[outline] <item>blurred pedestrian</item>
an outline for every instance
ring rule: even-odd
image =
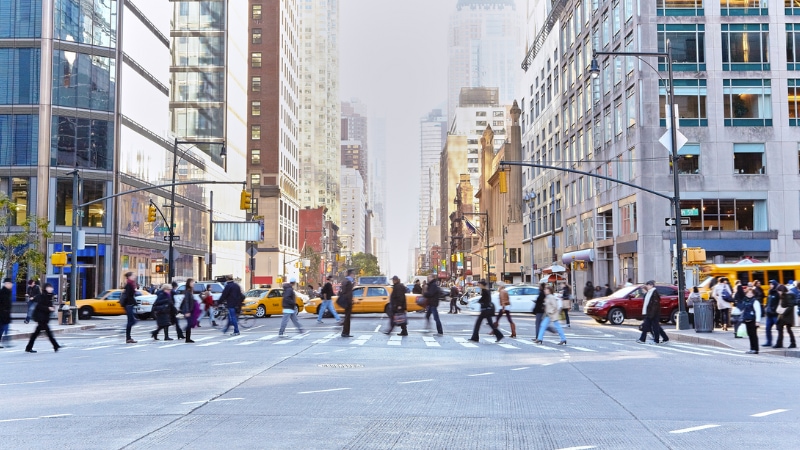
[[[296,301],[296,294],[294,290],[296,279],[292,278],[288,282],[283,284],[283,294],[282,301],[283,315],[279,332],[279,337],[287,337],[285,334],[285,329],[290,319],[300,335],[305,332],[299,322],[297,318],[298,307]]]
[[[500,342],[504,337],[502,333],[498,330],[493,321],[494,315],[494,305],[491,299],[491,294],[485,280],[480,280],[481,294],[479,301],[481,307],[480,314],[477,319],[474,328],[472,336],[469,340],[475,342],[479,342],[479,331],[481,323],[484,319],[487,321],[492,330],[492,331],[496,338],[496,342]]]
[[[389,329],[383,333],[388,335],[391,333],[395,326],[400,326],[401,331],[397,336],[408,336],[407,327],[407,317],[406,313],[407,309],[407,303],[405,295],[406,291],[406,287],[401,282],[398,276],[393,276],[392,279],[393,285],[389,303]]]
[[[37,283],[34,279],[30,279],[26,288],[26,292],[27,310],[26,317],[24,323],[27,324],[30,322],[35,305],[35,299],[41,293],[41,289]]]
[[[200,322],[203,318],[207,316],[212,327],[216,327],[217,325],[215,318],[216,311],[215,311],[213,295],[211,291],[211,283],[206,283],[204,291],[200,295],[201,300],[204,310],[201,314],[198,320],[198,327],[200,326]]]
[[[564,282],[562,285],[562,309],[565,319],[565,323],[568,328],[571,328],[569,315],[569,311],[571,307],[572,303],[572,291],[568,283]]]
[[[495,323],[495,329],[499,326],[500,319],[505,315],[510,325],[511,331],[510,338],[516,338],[516,328],[508,308],[510,308],[510,302],[509,295],[505,287],[507,285],[503,282],[498,282],[498,293],[500,308]]]
[[[742,318],[742,311],[738,306],[740,302],[744,300],[745,296],[745,289],[739,280],[735,282],[732,306],[731,310],[732,312],[733,332],[735,338],[742,338],[737,333],[739,326],[743,323]]]
[[[603,295],[607,297],[613,294],[613,291],[608,283],[607,283],[603,286],[605,286],[605,290]]]
[[[127,272],[125,275],[125,282],[123,288],[121,304],[125,309],[127,321],[126,326],[126,344],[136,344],[137,342],[132,337],[132,329],[136,322],[135,312],[137,304],[136,299],[136,284],[134,274],[133,272]]]
[[[756,300],[755,293],[755,288],[749,286],[744,293],[744,297],[738,301],[737,306],[741,312],[740,316],[740,320],[746,328],[750,344],[750,350],[746,353],[751,354],[759,354],[759,348],[757,330],[757,325],[760,321],[761,317],[761,303]],[[779,334],[779,341],[781,337]]]
[[[53,286],[46,282],[44,292],[38,295],[36,300],[37,305],[33,313],[33,320],[37,323],[37,327],[31,336],[27,345],[25,351],[31,353],[36,353],[33,347],[35,341],[39,334],[43,331],[45,332],[53,346],[54,351],[57,352],[61,347],[55,339],[49,327],[48,323],[50,319],[51,313],[55,311],[55,307],[53,301]]]
[[[633,280],[632,278],[628,278],[624,286],[626,287],[633,286]]]
[[[239,335],[238,319],[237,315],[241,309],[242,303],[244,299],[244,295],[241,288],[238,283],[234,282],[232,274],[226,277],[227,281],[220,298],[220,303],[225,304],[228,310],[228,321],[225,327],[222,331],[223,334],[227,333],[230,326],[233,325],[234,330],[232,334],[234,337]]]
[[[178,339],[185,339],[184,334],[178,320],[177,315],[179,313],[179,309],[180,303],[177,307],[175,304],[175,297],[178,283],[174,281],[171,283],[172,289],[170,295],[172,300],[171,305],[170,311],[170,315],[171,325],[174,325],[176,329]],[[185,300],[188,291],[184,289],[184,298]],[[166,337],[166,330],[165,335]]]
[[[344,320],[342,324],[342,330],[341,337],[353,337],[350,333],[350,325],[353,303],[353,295],[354,279],[355,269],[348,269],[346,273],[345,281],[342,283],[339,295],[337,301],[337,305],[344,309]]]
[[[691,294],[687,297],[686,305],[688,310],[688,317],[690,325],[694,328],[694,306],[695,302],[699,302],[703,300],[697,286],[693,286]]]
[[[320,292],[321,303],[318,309],[318,313],[317,324],[322,324],[323,323],[322,319],[326,311],[330,311],[331,315],[333,316],[337,323],[341,323],[341,319],[336,311],[332,301],[332,298],[334,294],[334,290],[332,284],[333,275],[328,275],[326,278],[326,282]]]
[[[194,291],[195,282],[193,278],[188,278],[185,283],[184,297],[181,303],[180,310],[186,320],[185,337],[185,343],[195,343],[191,338],[191,330],[195,325],[198,318],[198,314],[195,310],[199,307],[199,304],[195,298]],[[177,329],[181,329],[179,325]]]
[[[553,288],[548,286],[544,288],[545,297],[544,302],[545,313],[535,342],[539,344],[543,343],[544,332],[548,325],[552,323],[559,335],[560,339],[559,345],[566,345],[567,341],[562,328],[559,323],[560,315],[560,310],[558,307],[558,301],[556,297],[553,293]]]
[[[586,301],[591,300],[593,299],[595,294],[595,290],[593,285],[591,281],[587,281],[583,290],[583,293]]]
[[[458,305],[458,301],[460,294],[458,287],[455,285],[453,285],[450,290],[450,308],[449,313],[453,314],[457,314],[461,309]]]
[[[781,303],[781,294],[778,290],[779,282],[773,279],[769,281],[769,289],[767,295],[767,301],[765,309],[766,323],[766,331],[765,333],[767,342],[761,346],[765,347],[772,347],[772,328],[775,327],[778,331],[778,325],[779,315],[777,311]]]
[[[789,291],[785,286],[781,285],[777,289],[780,294],[780,305],[776,310],[779,316],[777,324],[778,332],[778,338],[776,344],[773,348],[783,348],[783,330],[785,327],[790,339],[790,344],[787,348],[797,348],[795,337],[792,331],[792,327],[794,323],[796,298],[795,294]]]
[[[0,348],[3,348],[3,339],[5,336],[5,342],[8,346],[9,336],[9,329],[12,318],[11,317],[12,302],[11,301],[13,283],[10,278],[5,278],[2,287],[0,287]]]
[[[533,313],[535,316],[535,326],[534,341],[538,337],[539,331],[541,324],[545,311],[544,303],[546,295],[545,290],[546,286],[545,283],[540,283],[539,289],[539,293],[536,300],[534,304]]]
[[[420,282],[418,279],[414,281],[414,285],[412,288],[412,293],[415,294],[422,294],[423,292],[422,288],[420,284]]]
[[[423,295],[427,300],[427,304],[425,317],[426,321],[426,332],[430,332],[430,319],[432,315],[435,322],[438,337],[443,335],[443,328],[439,317],[438,310],[441,292],[438,282],[435,275],[429,275],[428,280],[427,288]]]
[[[725,277],[721,277],[715,285],[711,295],[715,300],[717,304],[717,308],[720,313],[720,320],[723,331],[727,331],[730,321],[730,317],[731,303],[733,300],[732,292],[729,284],[729,280]]]
[[[642,312],[644,319],[641,329],[642,332],[640,337],[636,342],[642,344],[646,343],[647,333],[652,333],[656,344],[660,343],[659,339],[661,336],[665,337],[663,343],[669,340],[665,333],[662,333],[660,325],[660,296],[655,287],[655,281],[650,279],[643,287],[646,291],[643,303]]]
[[[168,337],[168,330],[172,323],[172,313],[171,311],[174,307],[172,292],[173,289],[171,284],[165,283],[157,293],[157,298],[152,307],[152,311],[156,318],[157,328],[150,334],[154,340],[158,340],[158,335],[161,330],[164,330],[165,341],[170,341],[174,339]]]

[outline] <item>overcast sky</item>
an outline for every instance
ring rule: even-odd
[[[447,45],[446,40],[449,14],[455,9],[456,0],[340,0],[340,95],[343,100],[358,98],[368,106],[371,116],[385,117],[387,133],[387,228],[390,257],[389,276],[396,274],[404,279],[409,269],[409,248],[417,242],[420,152],[419,145],[419,120],[431,110],[446,104],[447,90]]]

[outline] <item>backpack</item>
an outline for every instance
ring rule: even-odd
[[[125,291],[124,288],[120,295],[119,300],[118,299],[120,306],[124,309],[125,309],[127,305],[126,306],[127,300],[127,296]]]

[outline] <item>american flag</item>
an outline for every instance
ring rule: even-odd
[[[477,230],[475,226],[467,219],[465,219],[465,225],[470,234],[476,234],[477,232]]]

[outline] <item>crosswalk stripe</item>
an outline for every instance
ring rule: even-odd
[[[91,347],[83,349],[85,351],[101,349],[106,348],[112,347],[112,345],[105,345],[103,346]]]
[[[289,339],[285,339],[285,338],[277,342],[274,342],[273,345],[283,345],[291,343],[296,341]]]
[[[216,345],[221,344],[221,341],[213,341],[215,342],[211,342],[203,344],[198,345],[198,347],[204,347]]]
[[[179,346],[185,344],[183,343],[173,343],[175,344],[172,344],[162,345],[157,348],[167,348]]]
[[[597,352],[597,350],[590,349],[588,348],[576,346],[570,346],[570,349],[573,349],[585,352]]]
[[[400,346],[402,343],[402,337],[400,336],[391,336],[387,342],[387,345]]]
[[[235,344],[235,345],[242,346],[251,345],[256,343],[259,341],[247,341],[243,342]]]
[[[245,337],[244,335],[236,335],[238,336],[233,336],[229,338],[223,339],[223,341],[231,341],[241,339]]]
[[[373,336],[371,335],[360,335],[358,338],[350,343],[352,345],[358,345],[362,346]]]
[[[291,339],[296,340],[302,339],[310,335],[306,332],[303,333],[298,335],[291,338]]]
[[[502,343],[498,343],[498,346],[505,348],[514,349],[519,349],[519,348],[509,344]]]
[[[315,340],[312,344],[319,344],[328,342],[336,337],[340,334],[336,333],[332,333],[327,335],[320,339]]]
[[[440,347],[441,345],[432,337],[423,337],[423,340],[428,347]]]
[[[264,341],[273,339],[277,338],[277,335],[267,335],[257,339],[260,341]]]
[[[454,341],[465,347],[470,348],[477,348],[478,346],[471,342],[468,342],[466,339],[457,337],[453,339],[455,340]]]
[[[206,337],[201,337],[193,339],[195,342],[199,342],[215,338],[217,336],[204,336]]]

